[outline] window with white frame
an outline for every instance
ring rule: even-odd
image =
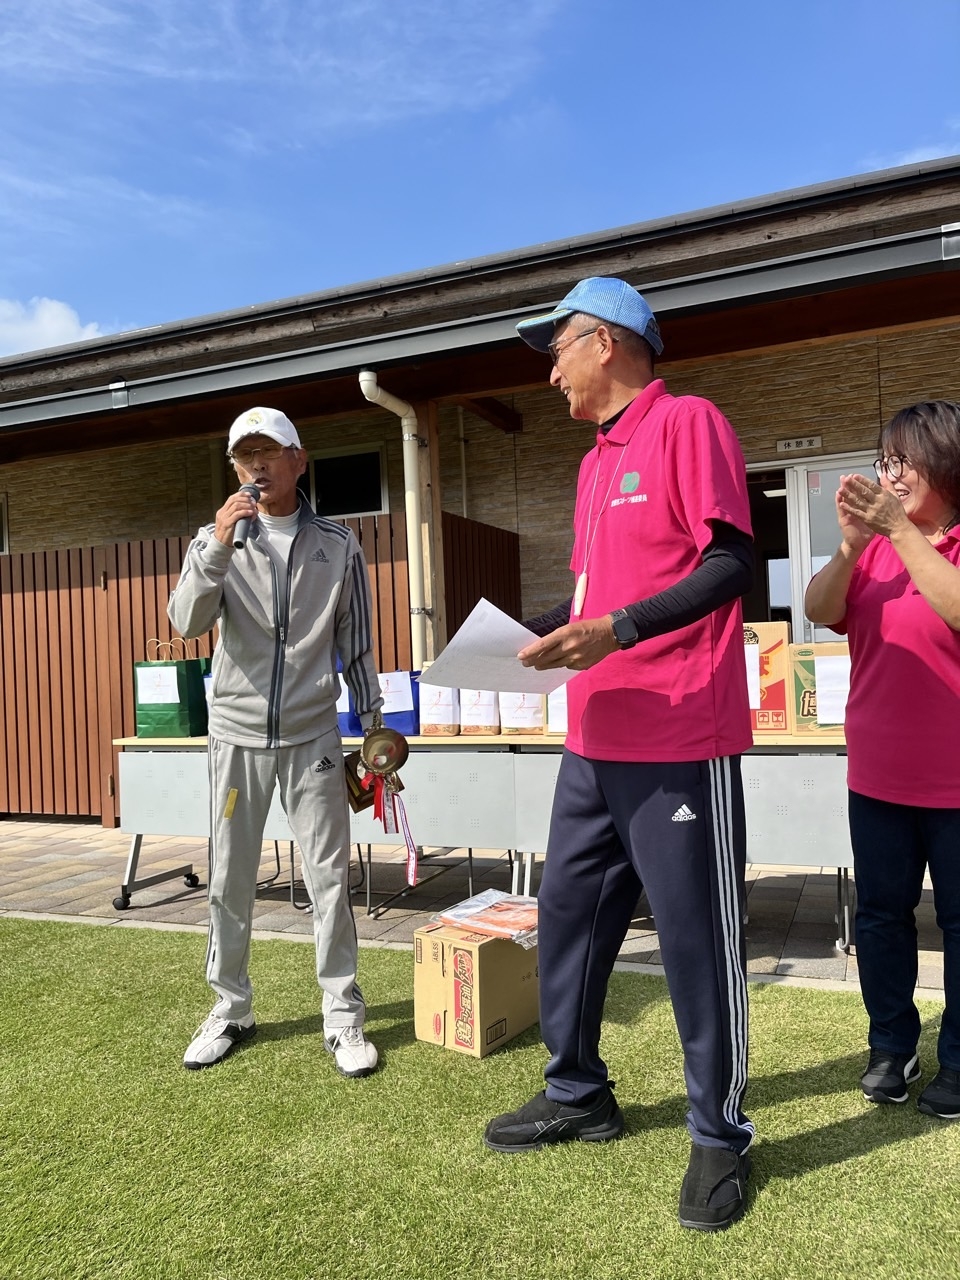
[[[340,518],[382,514],[389,510],[388,488],[385,451],[382,445],[362,448],[349,447],[311,455],[305,475],[300,479],[300,486],[319,515]]]
[[[745,619],[749,609],[753,614],[749,621],[785,619],[790,624],[793,643],[836,639],[836,633],[810,623],[803,614],[803,595],[811,577],[832,557],[840,541],[834,497],[842,474],[860,473],[872,479],[873,451],[804,459],[785,466],[769,463],[749,468],[752,521],[754,525],[757,580],[755,589],[744,603]]]

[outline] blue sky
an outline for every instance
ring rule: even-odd
[[[960,152],[960,5],[956,0],[727,0],[679,0],[656,8],[637,0],[124,0],[1,0],[0,22],[0,355],[287,297]]]

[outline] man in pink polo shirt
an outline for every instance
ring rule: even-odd
[[[743,1215],[753,1127],[742,1108],[747,1076],[747,1006],[743,928],[745,840],[740,754],[752,745],[739,598],[753,585],[753,552],[744,461],[733,429],[713,403],[694,397],[673,397],[653,371],[663,346],[657,322],[643,298],[622,279],[582,280],[551,313],[519,324],[521,338],[553,359],[551,382],[567,399],[572,419],[597,424],[596,443],[581,463],[574,520],[573,597],[526,625],[542,638],[521,652],[523,662],[540,670],[565,667],[581,672],[568,684],[568,733],[556,791],[539,908],[541,1030],[550,1054],[544,1091],[517,1111],[491,1120],[483,1141],[496,1151],[516,1152],[566,1140],[601,1141],[619,1137],[625,1125],[598,1049],[607,982],[643,887],[650,903],[683,1050],[692,1147],[680,1195],[680,1222],[698,1230],[722,1230]]]

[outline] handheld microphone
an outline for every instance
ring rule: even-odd
[[[242,518],[235,524],[233,539],[233,546],[238,549],[243,548],[249,535],[252,520],[248,518]],[[241,485],[239,492],[250,495],[257,503],[260,498],[260,489],[253,483]]]

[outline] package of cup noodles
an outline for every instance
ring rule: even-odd
[[[514,733],[543,734],[545,725],[545,698],[542,694],[500,692],[499,697],[499,710],[501,729],[503,734]]]
[[[460,734],[460,708],[459,689],[421,684],[420,691],[420,734],[427,736],[451,736]]]
[[[500,735],[498,703],[498,694],[495,692],[460,688],[459,692],[460,698],[460,734],[485,735]]]

